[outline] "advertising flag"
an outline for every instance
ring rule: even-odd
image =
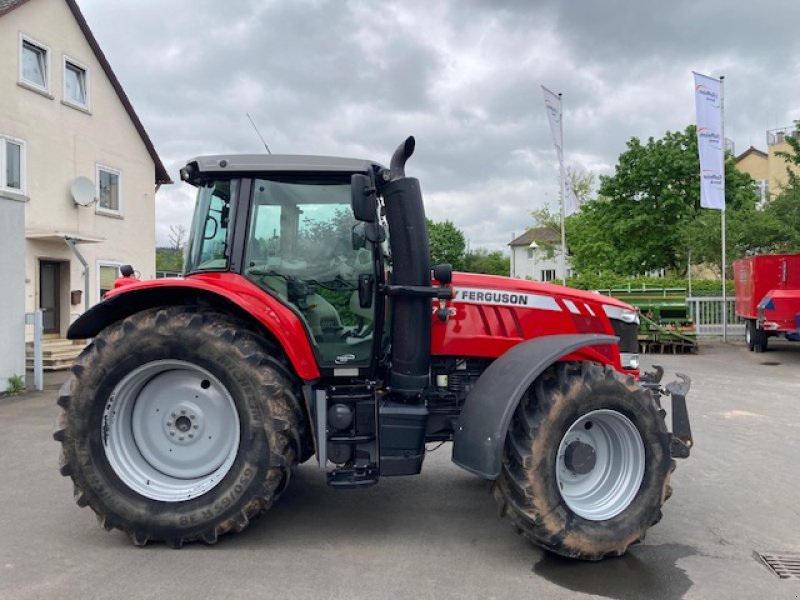
[[[542,85],[545,106],[558,159],[560,164],[563,162],[562,136],[561,129],[561,99],[554,93]]]
[[[562,112],[561,100],[558,95],[554,93],[542,85],[545,105],[554,145],[559,163],[560,172],[562,173],[562,190],[564,206],[564,215],[568,216],[578,210],[578,202],[575,194],[565,177],[563,176],[564,170],[563,159]]]
[[[700,165],[701,189],[701,207],[721,210],[725,210],[724,154],[721,87],[721,81],[695,72],[694,77],[698,150]]]

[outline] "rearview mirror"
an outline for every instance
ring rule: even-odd
[[[374,223],[377,219],[376,191],[370,178],[364,174],[353,174],[351,178],[351,203],[355,219],[359,221],[370,223]]]

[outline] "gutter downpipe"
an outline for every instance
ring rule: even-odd
[[[89,288],[89,266],[87,262],[80,252],[78,251],[75,239],[69,236],[63,236],[66,243],[77,258],[84,268],[83,272],[84,278],[84,290],[85,310],[88,311],[90,307]]]

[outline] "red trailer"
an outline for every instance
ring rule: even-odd
[[[752,351],[761,352],[766,350],[769,337],[781,335],[792,341],[800,341],[800,254],[777,254],[747,257],[734,262],[733,269],[735,284],[735,304],[737,316],[746,319],[746,337],[748,348]]]

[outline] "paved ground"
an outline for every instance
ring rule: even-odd
[[[800,581],[781,581],[756,560],[755,552],[800,550],[800,344],[776,343],[768,354],[750,354],[741,346],[705,346],[698,356],[645,357],[645,363],[661,362],[670,377],[674,371],[685,371],[695,380],[689,402],[696,443],[692,458],[680,463],[674,477],[675,494],[667,504],[663,521],[625,557],[590,565],[548,557],[515,534],[506,520],[498,518],[487,484],[451,464],[447,445],[430,455],[420,477],[389,479],[366,491],[339,491],[327,488],[315,467],[304,466],[276,507],[242,534],[226,537],[215,547],[194,545],[177,552],[158,545],[135,549],[121,532],[107,533],[98,526],[90,510],[72,504],[70,482],[58,475],[55,465],[58,447],[50,436],[57,411],[52,390],[15,399],[0,399],[0,507],[0,599],[106,598],[562,598],[609,597],[618,599],[737,598],[799,598]]]

